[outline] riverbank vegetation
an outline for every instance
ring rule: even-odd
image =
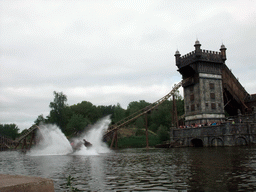
[[[143,100],[130,102],[126,109],[122,108],[120,104],[104,106],[97,106],[88,101],[84,101],[70,106],[67,103],[67,96],[61,92],[54,92],[54,100],[49,104],[50,110],[49,116],[44,117],[41,113],[35,121],[35,124],[39,125],[41,123],[52,124],[56,124],[68,138],[71,137],[76,136],[89,129],[91,125],[98,121],[101,118],[108,115],[111,115],[112,125],[151,104]],[[147,122],[149,133],[149,143],[151,147],[156,144],[169,139],[169,133],[168,131],[172,124],[172,110],[173,100],[167,100],[147,115]],[[141,147],[145,146],[145,116],[141,116],[122,129],[125,130],[130,133],[126,135],[124,131],[119,131],[119,136],[118,145],[125,147]],[[184,115],[184,102],[181,96],[177,93],[176,102],[178,116]]]
[[[16,139],[19,135],[19,129],[16,124],[0,124],[0,136],[2,136],[15,140],[15,137]]]

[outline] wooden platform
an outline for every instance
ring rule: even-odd
[[[6,175],[0,174],[0,192],[45,192],[54,192],[54,185],[52,180],[50,179],[43,178],[37,177],[24,176],[16,175]]]

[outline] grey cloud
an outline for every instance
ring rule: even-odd
[[[239,10],[239,1],[219,1],[211,2],[198,0],[193,2],[187,1],[156,1],[131,3],[127,1],[101,1],[102,3],[91,1],[64,2],[48,1],[27,1],[19,2],[1,1],[1,14],[0,25],[1,29],[0,40],[1,55],[0,60],[1,65],[0,72],[0,110],[1,108],[0,123],[15,123],[23,129],[33,122],[40,114],[48,115],[49,111],[49,104],[53,99],[53,91],[62,92],[68,96],[68,104],[73,104],[86,100],[96,105],[113,105],[119,103],[125,108],[131,101],[142,100],[153,102],[159,99],[171,89],[174,83],[180,81],[181,77],[175,65],[174,53],[178,48],[182,55],[194,50],[194,43],[197,37],[202,45],[203,49],[218,51],[222,42],[227,48],[227,64],[249,93],[255,93],[256,84],[253,80],[256,72],[255,63],[256,58],[254,53],[256,48],[255,27],[255,19],[256,12],[248,8],[250,15],[242,12],[247,5],[240,6],[242,10],[236,14],[235,10]]]

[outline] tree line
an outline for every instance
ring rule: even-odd
[[[40,123],[49,124],[55,124],[61,129],[64,134],[68,137],[76,136],[85,131],[93,124],[101,118],[107,115],[111,115],[112,124],[114,124],[121,120],[142,109],[152,104],[143,100],[130,102],[126,109],[122,108],[120,104],[104,106],[102,105],[97,106],[88,101],[83,101],[79,103],[69,106],[67,103],[67,96],[61,92],[53,91],[54,97],[53,101],[49,103],[50,110],[49,115],[45,117],[41,114],[37,118],[34,122],[35,124],[40,125]],[[155,133],[162,130],[167,131],[172,125],[172,110],[173,100],[166,100],[148,115],[147,119],[148,125],[149,130]],[[14,124],[2,126],[1,124],[0,130],[0,134],[9,136],[14,138],[18,136],[18,127]],[[135,128],[139,130],[145,128],[144,116],[142,116],[130,123],[127,127]],[[184,102],[182,98],[178,93],[176,97],[176,103],[178,116],[184,115]],[[11,134],[8,135],[6,130],[9,130]],[[166,133],[162,134],[166,137]]]
[[[19,136],[19,129],[17,125],[15,124],[0,124],[0,136],[9,137],[7,138],[13,139],[13,140]]]
[[[114,124],[121,120],[142,109],[152,104],[143,100],[130,102],[127,107],[127,109],[123,109],[120,104],[114,105],[102,106],[104,105],[97,106],[88,101],[83,101],[80,103],[72,105],[71,106],[67,105],[67,96],[61,92],[60,93],[54,92],[54,100],[49,104],[50,110],[51,108],[49,115],[44,118],[43,115],[39,115],[37,119],[35,120],[35,124],[39,125],[40,123],[55,124],[59,127],[66,136],[74,136],[88,129],[89,125],[94,124],[98,120],[103,117],[107,115],[111,115],[112,124]],[[172,124],[172,110],[173,100],[167,100],[160,105],[148,115],[148,129],[156,133],[160,127],[164,127],[169,128]],[[178,116],[184,115],[184,102],[181,96],[177,93],[176,100],[177,110]],[[139,128],[145,128],[144,116],[141,116],[133,122],[126,126],[131,127]]]

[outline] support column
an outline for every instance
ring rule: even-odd
[[[173,125],[170,129],[170,143],[174,142],[174,138],[173,133],[174,127]]]
[[[115,148],[116,150],[118,146],[117,135],[117,130],[115,130],[114,134],[112,139],[110,148],[114,148],[113,147],[115,141]]]
[[[115,132],[115,142],[116,140],[115,145],[115,149],[119,148],[118,147],[118,138],[117,129]]]
[[[20,143],[20,140],[15,146],[14,150],[15,148],[16,150],[19,145]]]
[[[32,144],[35,139],[35,129],[32,133],[30,142],[29,149],[31,149]]]
[[[148,126],[147,113],[145,113],[145,122],[146,136],[146,148],[149,148],[148,133]]]
[[[116,132],[114,132],[111,143],[110,148],[113,148],[113,145],[116,137],[115,136]]]
[[[25,152],[27,148],[26,144],[27,142],[26,143],[26,136],[23,140],[22,150],[23,150],[25,146]]]

